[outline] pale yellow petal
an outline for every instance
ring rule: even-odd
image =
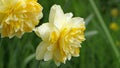
[[[49,23],[53,23],[54,24],[56,28],[61,29],[64,24],[66,19],[62,9],[59,5],[53,5],[50,11],[49,19]]]
[[[53,57],[53,51],[46,51],[45,55],[44,56],[44,61],[47,61],[52,59]]]
[[[70,23],[73,28],[75,28],[73,27],[77,28],[81,26],[80,24],[85,24],[84,19],[79,17],[75,17],[71,19]]]
[[[67,56],[69,61],[71,58],[71,54],[67,54],[69,55]]]
[[[69,24],[69,22],[72,18],[73,14],[71,13],[67,13],[65,14],[66,18],[66,24]]]
[[[54,61],[57,66],[60,66],[61,63],[59,61],[55,60]]]
[[[36,59],[39,60],[44,59],[44,55],[47,50],[47,48],[49,45],[50,44],[44,41],[42,41],[38,46],[36,50]]]
[[[44,40],[48,40],[46,41],[50,40],[48,39],[50,36],[51,31],[53,30],[51,24],[47,23],[46,23],[42,24],[42,25],[38,27],[34,30],[36,34]]]

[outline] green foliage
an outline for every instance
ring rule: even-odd
[[[43,11],[44,16],[39,25],[48,21],[49,14],[50,8],[52,5],[57,4],[61,5],[65,13],[71,12],[75,15],[73,16],[79,16],[85,18],[85,21],[86,19],[88,23],[86,26],[86,33],[85,31],[86,37],[86,41],[82,43],[82,47],[80,50],[80,57],[72,57],[72,59],[71,60],[66,62],[66,64],[61,64],[61,66],[59,68],[120,68],[120,64],[117,59],[113,50],[109,43],[108,39],[105,34],[104,31],[101,26],[98,19],[97,19],[92,7],[88,0],[38,0],[38,2],[42,5],[44,10]],[[36,36],[34,32],[31,33],[25,33],[23,37],[19,39],[20,38],[15,37],[11,39],[7,38],[0,38],[0,68],[57,68],[57,66],[56,66],[52,60],[47,62],[43,61],[39,61],[34,58],[37,45],[41,42],[41,40],[40,38]],[[114,41],[119,52],[120,55],[120,36],[119,38],[120,32],[118,31],[114,31],[110,29],[109,28],[109,26],[113,21],[117,23],[120,29],[120,18],[119,14],[117,17],[112,17],[110,13],[112,9],[113,8],[117,8],[119,11],[120,3],[119,5],[120,1],[118,0],[94,0],[105,22]],[[90,17],[88,16],[92,14],[93,16]]]

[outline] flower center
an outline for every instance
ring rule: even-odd
[[[58,46],[63,43],[60,42],[63,42],[65,44],[70,45],[68,44],[72,45],[70,44],[75,45],[80,45],[81,42],[85,40],[84,37],[84,28],[73,28],[69,30],[67,28],[63,29],[60,33],[58,37],[58,34],[54,31],[52,32],[50,36],[50,43],[52,44],[56,44],[57,42]]]
[[[14,7],[9,7],[8,11],[9,9],[8,14],[8,15],[14,13]]]
[[[83,31],[82,32],[80,28],[74,28],[70,30],[65,37],[65,42],[68,43],[75,45],[80,45],[80,42],[83,41],[84,36]]]

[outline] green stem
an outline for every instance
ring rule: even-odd
[[[120,55],[118,50],[110,34],[108,30],[102,17],[100,14],[100,12],[99,12],[97,7],[96,6],[95,2],[93,0],[89,0],[90,3],[98,19],[99,20],[102,27],[103,28],[106,35],[110,43],[112,48],[113,48],[113,52],[114,51],[119,62],[120,62]]]
[[[22,66],[24,66],[21,68],[26,68],[27,64],[34,58],[35,58],[35,53],[32,54],[25,59]]]

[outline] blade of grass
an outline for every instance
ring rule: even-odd
[[[94,17],[94,14],[90,14],[85,20],[85,25],[87,26]]]
[[[92,30],[87,32],[86,31],[85,36],[88,37],[93,36],[99,33],[98,32],[97,30]]]
[[[98,19],[99,20],[102,27],[108,39],[110,44],[111,44],[112,49],[113,47],[113,51],[114,51],[117,58],[120,64],[120,55],[118,50],[110,34],[108,30],[102,17],[99,11],[98,10],[98,9],[94,1],[93,0],[89,0],[90,3]]]

